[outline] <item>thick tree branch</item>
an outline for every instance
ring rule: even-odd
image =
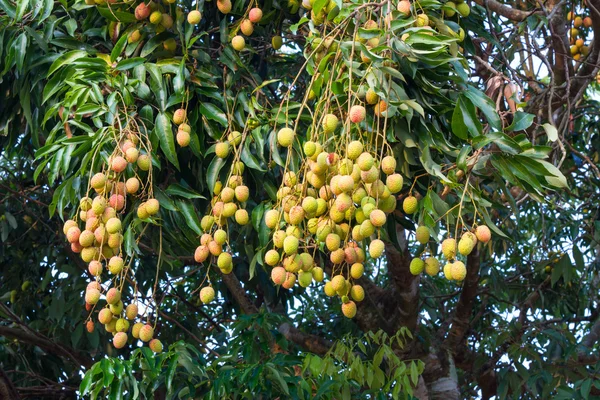
[[[258,312],[258,310],[252,302],[248,296],[245,290],[242,286],[239,280],[233,272],[229,274],[222,274],[222,279],[238,304],[243,312],[246,314],[253,314]]]
[[[462,290],[452,321],[452,326],[445,341],[445,347],[454,354],[462,343],[470,324],[470,319],[472,312],[474,300],[477,295],[477,291],[479,278],[480,262],[479,250],[477,248],[467,257],[467,275],[464,281]]]
[[[495,0],[474,0],[477,4],[486,8],[504,17],[517,22],[523,21],[530,16],[536,14],[540,14],[540,11],[527,11],[519,10],[503,4]]]
[[[17,391],[12,382],[5,372],[0,368],[0,399],[20,400],[20,397]]]
[[[294,327],[288,323],[282,323],[279,328],[279,332],[288,340],[311,352],[320,355],[325,355],[333,345],[333,343],[319,336],[305,333]]]
[[[0,326],[0,335],[9,338],[16,339],[20,342],[36,346],[50,353],[69,360],[74,364],[78,366],[83,366],[87,368],[91,367],[92,363],[91,359],[63,345],[58,344],[40,334],[36,335],[30,333],[18,328],[13,328],[5,326]]]

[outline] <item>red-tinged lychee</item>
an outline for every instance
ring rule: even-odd
[[[271,278],[273,281],[275,285],[282,285],[285,281],[287,277],[287,272],[283,267],[279,266],[278,267],[274,267],[271,272]]]
[[[365,119],[366,115],[366,111],[364,107],[361,105],[355,105],[350,108],[349,116],[350,120],[350,121],[357,124],[361,122]]]
[[[150,7],[143,2],[142,2],[135,8],[135,12],[134,12],[136,20],[142,20],[148,18],[150,15],[151,11]]]
[[[161,341],[157,339],[152,339],[149,343],[149,348],[155,353],[161,353],[163,350],[163,346]]]
[[[243,34],[247,36],[253,35],[252,34],[254,30],[254,26],[252,22],[248,19],[244,19],[241,23],[240,25],[240,29]]]
[[[141,329],[144,325],[143,323],[139,322],[137,323],[135,323],[132,328],[132,336],[137,339],[139,339],[139,336]]]
[[[347,302],[342,304],[341,308],[342,310],[343,315],[348,318],[354,318],[357,312],[357,308],[355,303],[353,302],[355,301],[349,301]]]
[[[98,320],[101,324],[105,325],[109,323],[113,319],[113,315],[108,308],[104,308],[99,312],[98,316]]]
[[[217,0],[217,7],[221,13],[226,14],[228,14],[230,11],[231,13],[232,5],[231,0]]]
[[[190,133],[187,132],[179,129],[176,135],[176,140],[179,146],[182,147],[186,147],[190,144],[191,138]]]
[[[220,255],[222,252],[222,246],[217,243],[216,241],[212,240],[207,244],[210,254],[211,254],[216,257]]]
[[[374,160],[373,156],[369,153],[368,152],[364,152],[359,155],[359,156],[356,161],[357,164],[361,171],[369,171],[374,165]]]
[[[180,125],[184,123],[186,119],[187,115],[187,113],[185,109],[181,108],[176,110],[173,114],[173,121],[176,125]]]
[[[240,185],[235,188],[235,197],[238,202],[243,203],[247,201],[248,201],[250,192],[248,187],[244,185]]]
[[[391,193],[393,194],[398,193],[402,189],[403,183],[403,177],[399,174],[395,173],[395,174],[388,175],[386,178],[386,185]]]
[[[149,342],[153,337],[154,333],[154,329],[151,325],[147,324],[146,323],[139,331],[139,339],[143,341],[144,342]]]
[[[128,163],[126,159],[121,156],[117,156],[112,159],[111,165],[111,169],[116,172],[119,173],[123,172],[126,168]]]
[[[96,289],[92,288],[91,289],[87,289],[85,295],[85,302],[93,305],[98,303],[98,302],[100,298],[100,291]]]
[[[113,338],[113,345],[116,349],[120,349],[124,347],[127,343],[128,335],[124,332],[117,332]]]
[[[125,158],[127,162],[131,163],[135,163],[137,160],[139,156],[139,150],[136,148],[129,148],[125,154]]]
[[[405,198],[403,202],[403,209],[405,214],[413,214],[417,211],[418,207],[418,202],[417,198],[411,195]]]
[[[248,19],[253,23],[258,23],[262,19],[263,13],[261,9],[256,7],[253,7],[249,12]]]
[[[74,243],[79,242],[79,239],[81,232],[79,228],[75,226],[73,226],[68,230],[67,235],[67,239],[69,243]]]
[[[238,209],[235,213],[234,217],[237,224],[241,226],[247,225],[249,222],[249,218],[250,218],[248,213],[247,210],[243,209]]]
[[[134,194],[138,192],[140,185],[139,181],[137,178],[133,177],[131,178],[130,178],[125,182],[126,190],[128,194]]]
[[[99,261],[93,260],[88,264],[88,269],[89,273],[93,276],[98,276],[102,274],[103,268],[102,264]]]
[[[485,225],[480,225],[478,226],[477,226],[475,234],[476,234],[477,240],[485,244],[486,243],[491,239],[491,232],[489,228]]]
[[[197,247],[194,254],[194,258],[196,262],[201,263],[205,261],[208,257],[210,254],[208,247],[206,245],[202,245]]]
[[[286,272],[286,278],[284,282],[282,283],[282,287],[286,289],[291,289],[294,285],[296,281],[297,278],[295,274],[290,272]]]
[[[121,299],[121,293],[118,289],[114,288],[110,288],[112,289],[109,289],[106,295],[106,299],[107,303],[113,305],[118,303]]]
[[[369,218],[371,222],[374,227],[380,227],[384,225],[385,225],[387,219],[385,214],[382,210],[375,209],[370,213]]]
[[[116,209],[117,211],[121,211],[124,207],[125,203],[125,198],[123,195],[119,194],[112,194],[109,199],[109,200],[108,204],[112,207]]]
[[[402,0],[398,3],[397,7],[397,11],[399,11],[402,15],[407,16],[410,14],[411,10],[411,5],[409,0]]]
[[[133,320],[137,317],[138,313],[138,308],[137,304],[129,304],[126,308],[126,318],[129,320]]]

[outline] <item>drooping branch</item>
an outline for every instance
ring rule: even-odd
[[[59,357],[68,359],[74,364],[78,366],[83,366],[87,368],[91,367],[92,363],[91,359],[63,345],[54,342],[41,334],[37,335],[32,334],[21,329],[4,326],[0,326],[0,336],[15,339],[20,342],[29,344],[40,348]]]
[[[294,327],[288,323],[282,323],[279,328],[279,332],[288,340],[311,352],[320,355],[325,355],[333,345],[331,342],[319,336],[305,333]]]
[[[0,368],[0,398],[5,399],[10,399],[19,400],[20,398],[19,394],[14,386],[12,382],[5,372]]]
[[[246,314],[253,314],[258,312],[257,308],[252,302],[245,291],[240,282],[233,272],[229,274],[222,274],[223,283],[224,282],[243,312]]]
[[[474,300],[477,294],[478,283],[479,279],[480,261],[480,256],[477,248],[467,257],[467,275],[464,281],[460,297],[456,307],[454,315],[452,318],[452,325],[445,342],[445,347],[452,352],[456,352],[463,340],[470,324],[470,320],[472,312]]]
[[[475,3],[488,9],[500,15],[513,21],[518,22],[523,21],[530,16],[535,14],[539,14],[540,12],[535,10],[533,11],[525,11],[516,9],[501,3],[495,0],[475,0]]]

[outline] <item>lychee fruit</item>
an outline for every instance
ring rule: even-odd
[[[419,243],[425,245],[428,241],[429,243],[430,236],[430,232],[428,227],[426,226],[420,225],[416,230],[416,239]]]
[[[79,238],[81,234],[81,232],[79,228],[75,226],[72,226],[68,231],[66,236],[69,243],[74,243],[79,242]]]
[[[226,14],[228,14],[230,11],[231,13],[232,5],[231,0],[217,0],[217,7],[221,13]]]
[[[233,37],[231,41],[232,47],[237,51],[242,51],[245,47],[245,40],[242,35],[237,35]],[[216,2],[219,4],[219,1]]]
[[[217,266],[222,270],[229,270],[232,266],[232,255],[226,252],[223,252],[218,256],[217,261]]]
[[[477,226],[475,234],[476,234],[477,240],[485,244],[486,243],[491,239],[491,232],[489,228],[485,225],[480,225],[478,226]]]
[[[150,215],[154,215],[158,213],[160,206],[160,202],[156,199],[148,199],[145,203],[146,212]]]
[[[365,98],[366,102],[371,105],[378,103],[379,99],[379,95],[377,95],[373,89],[369,88],[366,93]]]
[[[215,146],[215,153],[218,157],[223,159],[228,157],[228,156],[230,152],[230,146],[228,142],[217,142]]]
[[[99,276],[102,274],[103,268],[102,264],[98,261],[94,260],[89,263],[88,268],[89,273],[94,276]]]
[[[444,275],[448,280],[452,280],[454,279],[452,273],[452,263],[449,262],[444,265],[443,270]]]
[[[133,148],[130,148],[126,151],[125,156],[126,161],[130,163],[135,163],[137,160],[139,156],[139,151],[137,148],[131,147]]]
[[[136,323],[135,323],[132,328],[132,336],[137,339],[139,339],[139,336],[141,328],[145,325],[144,324],[140,322]]]
[[[274,50],[278,50],[282,47],[283,41],[281,36],[273,36],[271,40],[271,43]]]
[[[124,266],[124,262],[122,258],[118,256],[114,256],[112,257],[111,257],[108,264],[108,268],[110,272],[114,275],[115,275],[119,274],[122,270]]]
[[[121,299],[121,293],[118,289],[114,288],[110,288],[112,289],[109,289],[106,295],[106,300],[108,304],[113,305],[118,303]]]
[[[414,258],[411,260],[410,267],[410,271],[412,275],[418,275],[422,273],[425,267],[425,263],[422,259],[418,258]]]
[[[409,195],[404,199],[403,204],[403,209],[405,214],[414,214],[417,210],[418,206],[418,202],[417,198],[411,195]]]
[[[235,213],[234,217],[237,224],[241,226],[247,225],[249,222],[249,215],[246,209],[238,209]]]
[[[385,245],[383,241],[379,239],[375,239],[370,243],[369,248],[369,253],[371,257],[375,259],[381,257],[385,248]]]
[[[200,11],[196,10],[193,10],[188,14],[187,19],[188,23],[192,25],[196,25],[200,23],[202,17]]]
[[[294,131],[290,128],[285,127],[279,130],[277,134],[277,138],[278,144],[282,147],[288,147],[292,145],[295,137],[295,135]]]
[[[364,272],[364,265],[361,263],[353,263],[350,269],[350,276],[354,279],[360,279],[362,276]]]
[[[151,12],[151,11],[150,7],[143,2],[142,2],[135,8],[135,12],[134,12],[136,20],[142,20],[148,18]]]
[[[138,308],[137,304],[129,304],[126,308],[125,314],[127,319],[129,320],[133,320],[137,317],[138,313]]]
[[[402,188],[403,184],[403,177],[399,174],[395,173],[395,174],[388,175],[386,178],[386,185],[388,188],[390,192],[394,194],[399,192]]]
[[[149,343],[149,348],[155,353],[161,353],[163,350],[163,346],[161,341],[157,339],[152,339]]]
[[[456,256],[457,247],[456,240],[453,238],[447,238],[449,239],[445,239],[442,243],[442,252],[445,257],[449,260],[453,260]]]
[[[111,169],[116,172],[119,173],[123,172],[126,168],[128,163],[126,159],[121,156],[117,156],[112,159],[111,165]]]
[[[363,121],[365,121],[364,120],[366,116],[366,112],[365,108],[361,105],[355,105],[350,108],[349,116],[350,120],[350,121],[357,124]]]
[[[91,289],[86,290],[85,297],[85,302],[94,305],[92,304],[97,304],[100,298],[100,291],[96,289],[93,288]]]
[[[333,133],[336,129],[338,125],[339,120],[338,119],[334,114],[326,114],[323,119],[322,124],[323,130],[327,133]]]
[[[299,239],[294,236],[289,235],[285,238],[283,242],[283,248],[285,253],[289,255],[295,254],[297,252],[299,244]]]
[[[173,121],[176,125],[180,125],[184,123],[186,119],[187,115],[187,113],[185,109],[181,108],[176,110],[173,114]]]
[[[144,342],[149,342],[153,337],[154,333],[154,329],[151,325],[147,324],[146,323],[139,331],[139,339],[143,341]]]
[[[322,282],[324,278],[324,272],[322,268],[320,267],[314,267],[311,271],[313,279],[317,282]]]
[[[142,155],[139,155],[136,163],[137,163],[138,168],[143,171],[147,171],[150,169],[151,165],[151,159],[149,155],[145,154],[140,154]]]
[[[357,310],[356,304],[352,301],[348,301],[348,302],[342,304],[341,308],[344,316],[350,319],[355,317]]]
[[[207,259],[210,254],[208,247],[206,245],[202,245],[197,247],[194,254],[194,258],[197,263],[202,263]]]
[[[127,343],[128,335],[124,332],[117,332],[113,338],[113,345],[116,349],[120,349],[124,347]]]
[[[402,0],[398,3],[397,7],[397,11],[398,11],[405,16],[407,16],[410,14],[411,10],[411,5],[409,0]]]
[[[249,11],[248,18],[252,23],[258,23],[262,19],[263,13],[261,9],[256,7],[254,7]]]
[[[284,282],[282,283],[282,287],[286,289],[291,289],[294,285],[296,281],[297,278],[295,274],[290,272],[286,272],[286,278]]]
[[[205,286],[207,287],[203,287],[200,291],[200,299],[203,304],[207,304],[213,301],[215,297],[215,290],[210,286]]]
[[[105,325],[109,323],[113,319],[113,315],[108,308],[104,308],[99,312],[98,316],[98,320],[101,324]]]
[[[437,275],[439,272],[439,262],[436,258],[432,257],[429,257],[425,259],[425,271],[428,275],[433,276]]]
[[[376,209],[372,211],[371,212],[369,216],[370,221],[374,227],[380,227],[384,225],[385,225],[387,219],[385,213],[380,210]]]
[[[350,297],[355,301],[359,302],[363,301],[365,297],[365,293],[363,287],[359,285],[353,285],[350,290]]]
[[[279,266],[278,267],[274,267],[271,272],[271,278],[273,281],[275,285],[282,285],[285,281],[287,276],[287,272],[283,267]]]
[[[381,161],[381,168],[383,172],[387,175],[390,175],[394,173],[396,168],[396,161],[394,157],[392,156],[385,156]]]
[[[240,29],[243,34],[247,36],[249,36],[253,34],[254,28],[253,24],[249,19],[245,19],[241,22],[240,27]]]
[[[458,252],[461,254],[466,256],[470,254],[473,250],[476,244],[474,240],[473,241],[471,237],[464,235],[463,235],[459,241],[458,244]]]
[[[451,264],[451,270],[452,278],[457,281],[462,281],[465,279],[467,271],[466,268],[465,264],[461,261],[455,261],[455,262]]]
[[[135,194],[139,190],[140,184],[139,180],[137,178],[133,177],[131,178],[130,178],[125,182],[126,190],[128,194]]]
[[[179,146],[182,147],[186,147],[190,144],[191,138],[190,133],[187,132],[183,130],[178,130],[177,134],[176,135],[176,140]]]
[[[97,173],[91,177],[90,183],[91,187],[95,189],[103,189],[106,183],[106,176],[102,173]]]

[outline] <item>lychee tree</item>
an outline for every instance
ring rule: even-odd
[[[598,138],[594,92],[600,50],[592,42],[600,4],[504,4],[494,0],[467,2],[349,1],[230,2],[77,0],[60,1],[0,1],[0,78],[5,100],[0,105],[3,153],[0,162],[2,288],[0,334],[8,339],[1,344],[1,391],[23,397],[74,395],[97,397],[264,398],[463,398],[467,396],[530,398],[587,398],[600,390],[597,374],[598,308]],[[45,360],[37,349],[54,357]]]

